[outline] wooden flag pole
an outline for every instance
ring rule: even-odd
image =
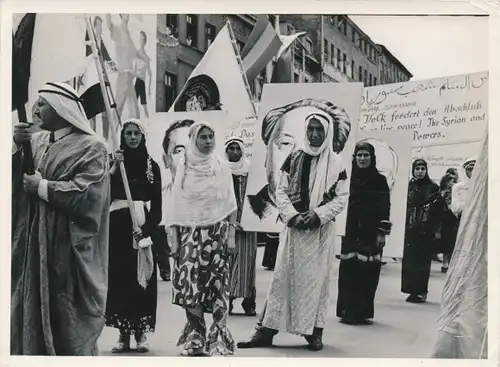
[[[96,41],[94,29],[91,22],[90,17],[85,17],[87,30],[88,30],[90,42],[99,80],[108,118],[110,119],[111,129],[111,135],[114,141],[114,146],[119,147],[120,143],[116,130],[115,115],[112,110],[109,99],[108,88],[112,98],[112,92],[110,86],[106,86],[103,74],[105,71],[100,59]],[[134,231],[140,229],[138,224],[134,205],[131,194],[127,176],[124,164],[124,162],[120,162],[119,166],[124,186],[126,197],[130,211]],[[115,109],[118,120],[120,117],[117,111]]]

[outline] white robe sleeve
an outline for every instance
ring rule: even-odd
[[[458,217],[462,212],[463,208],[465,204],[463,196],[464,188],[462,184],[455,184],[452,188],[452,195],[451,200],[450,209],[454,215]]]
[[[280,177],[280,181],[276,190],[276,196],[277,206],[280,214],[285,225],[294,217],[300,213],[295,209],[293,205],[285,191],[288,187],[289,183],[288,179],[289,175],[285,172],[281,171]]]

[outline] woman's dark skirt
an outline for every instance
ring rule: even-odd
[[[402,264],[402,293],[416,295],[422,295],[428,293],[428,288],[431,266],[433,252],[432,249],[432,240],[426,237],[419,237],[406,242],[404,248]]]
[[[109,259],[108,280],[109,278],[106,312],[106,326],[117,328],[123,336],[138,333],[154,332],[156,321],[157,297],[157,281],[156,258],[154,262],[154,271],[146,289],[141,288],[137,280],[137,258],[138,250],[133,249],[132,225],[129,208],[113,211],[110,216]]]
[[[356,258],[342,259],[340,263],[338,284],[337,317],[342,318],[346,318],[355,320],[370,319],[374,318],[374,300],[379,281],[381,269],[381,262],[376,260],[375,261],[365,262]]]

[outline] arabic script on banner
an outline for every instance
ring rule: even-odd
[[[488,99],[488,72],[471,74],[387,85],[365,88],[363,93],[359,124],[360,130],[383,130],[387,131],[406,130],[413,131],[413,146],[418,147],[480,141],[483,137],[487,123]]]

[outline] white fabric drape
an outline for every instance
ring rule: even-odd
[[[481,153],[476,163],[472,177],[469,183],[466,202],[462,215],[455,248],[450,264],[441,302],[441,313],[438,323],[438,335],[433,354],[433,358],[453,358],[474,359],[487,358],[487,332],[488,316],[487,309],[488,291],[487,268],[488,214],[488,135],[486,135]]]

